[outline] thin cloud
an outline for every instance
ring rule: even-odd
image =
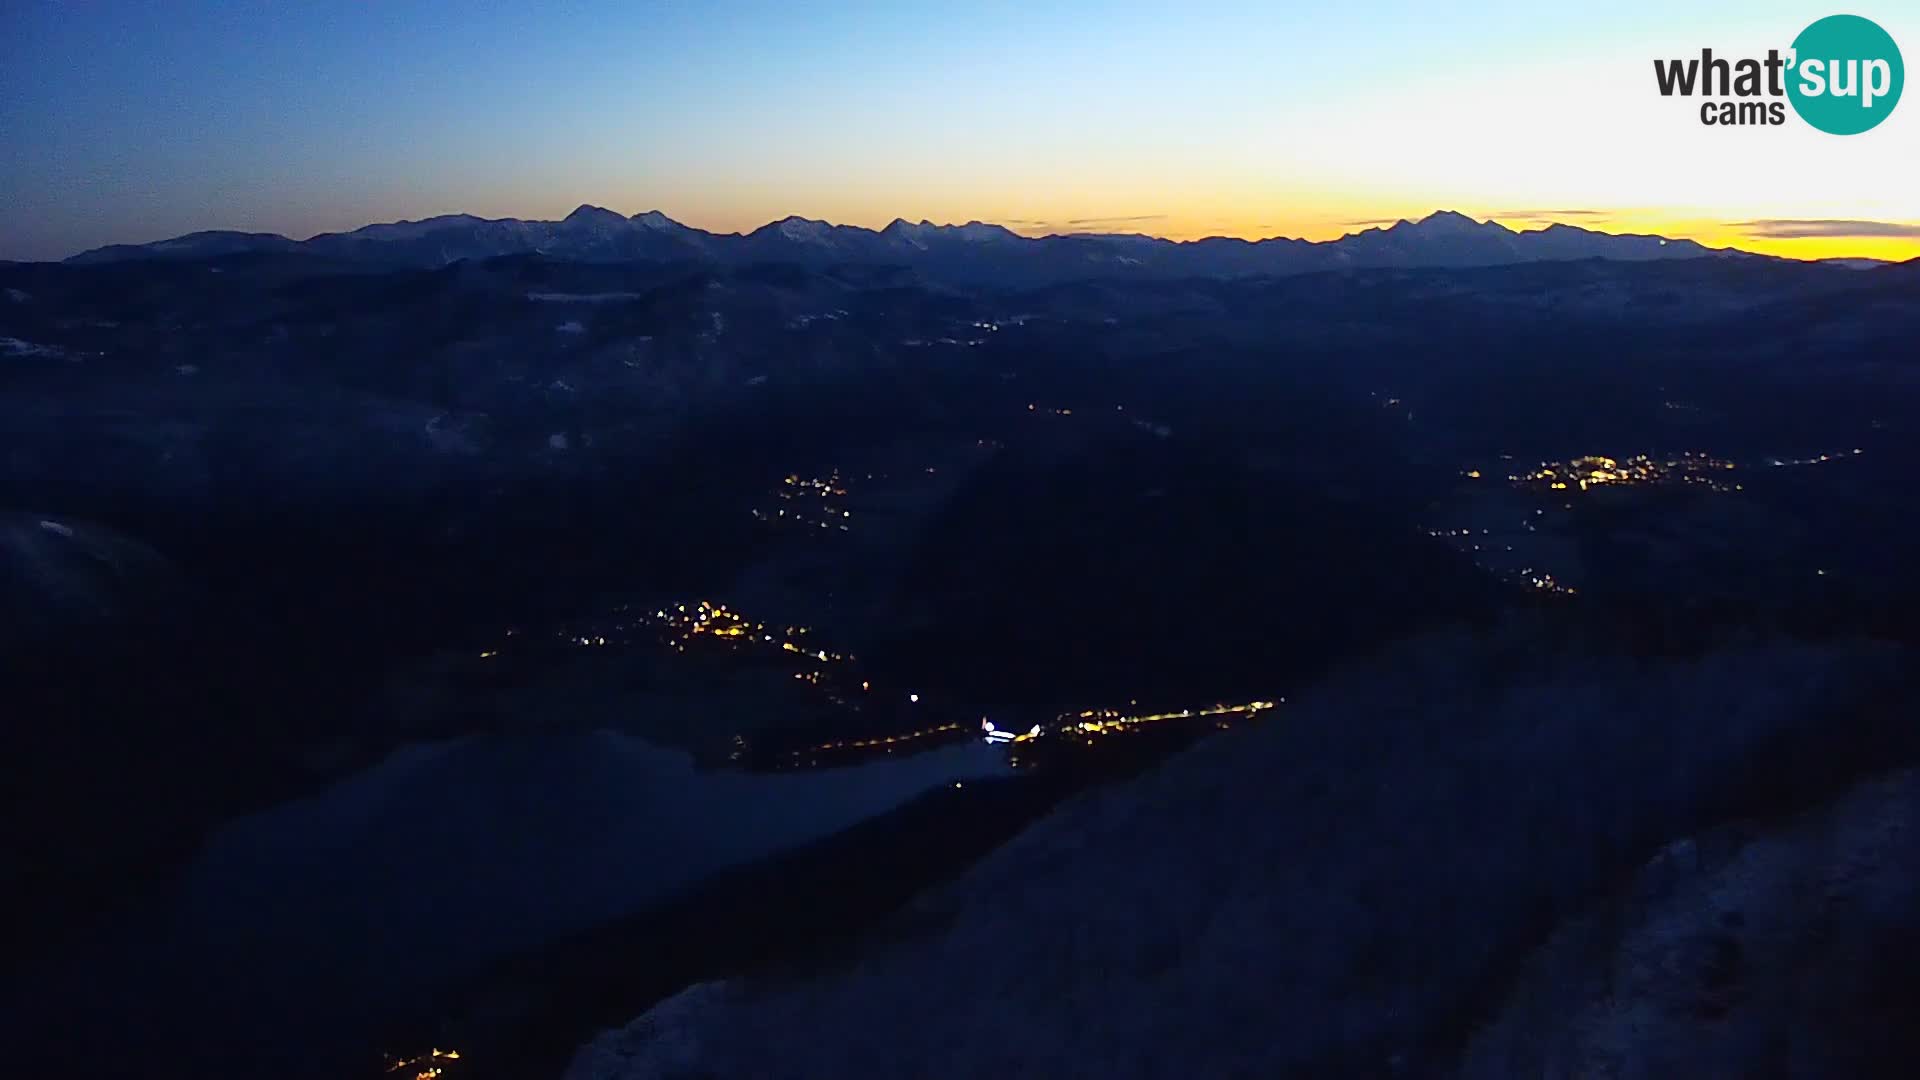
[[[1727,227],[1740,230],[1751,236],[1772,239],[1830,238],[1920,238],[1920,223],[1891,222],[1853,219],[1760,219],[1751,221],[1731,223]]]
[[[1167,214],[1134,215],[1064,219],[1001,219],[1000,223],[1023,231],[1049,233],[1057,235],[1096,235],[1105,233],[1131,231],[1143,225],[1168,220]]]
[[[1405,219],[1395,218],[1378,218],[1370,219],[1351,220],[1340,223],[1342,227],[1356,228],[1377,227],[1382,227],[1394,225]]]
[[[1493,217],[1535,220],[1548,220],[1566,217],[1608,217],[1612,212],[1606,209],[1537,209],[1505,210],[1494,213]]]
[[[1069,226],[1087,227],[1134,224],[1144,222],[1166,220],[1167,214],[1146,214],[1140,215],[1068,219],[1065,224]]]

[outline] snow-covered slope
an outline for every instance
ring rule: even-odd
[[[1340,679],[1264,724],[1214,738],[1141,779],[1069,802],[952,884],[918,901],[906,923],[930,930],[874,946],[849,968],[800,981],[719,983],[697,987],[581,1050],[570,1080],[638,1080],[693,1075],[722,1079],[848,1076],[978,1077],[1427,1076],[1452,1071],[1461,1034],[1492,1009],[1546,920],[1579,913],[1665,840],[1697,831],[1774,779],[1782,753],[1802,744],[1844,757],[1858,741],[1850,706],[1897,674],[1897,659],[1879,653],[1778,646],[1665,663],[1556,657],[1530,679],[1503,672],[1503,657],[1441,639]],[[1920,931],[1912,908],[1896,923]],[[1815,775],[1810,752],[1794,764]]]

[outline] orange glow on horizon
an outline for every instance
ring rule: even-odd
[[[1557,222],[1609,234],[1648,234],[1695,241],[1710,248],[1727,248],[1794,259],[1867,258],[1898,262],[1920,258],[1920,235],[1902,237],[1845,235],[1789,238],[1771,237],[1715,219],[1689,214],[1654,211],[1628,211],[1575,218],[1518,217],[1461,209],[1476,220],[1491,220],[1517,232],[1539,230]],[[1094,231],[1133,232],[1179,241],[1224,237],[1254,240],[1278,237],[1327,241],[1370,228],[1385,227],[1400,219],[1417,221],[1435,210],[1397,210],[1335,219],[1304,219],[1295,227],[1255,224],[1259,217],[1248,217],[1247,223],[1213,222],[1187,222],[1172,218],[1107,229],[1069,229],[1001,220],[1011,231],[1029,236]]]
[[[528,193],[467,209],[483,217],[561,218],[585,200],[627,215],[655,209],[686,225],[721,234],[750,232],[788,214],[878,230],[896,218],[940,224],[993,223],[1027,237],[1096,233],[1133,233],[1185,242],[1214,236],[1244,239],[1293,238],[1321,242],[1404,219],[1417,221],[1438,210],[1456,210],[1480,221],[1493,220],[1515,231],[1538,230],[1556,222],[1611,234],[1648,234],[1794,259],[1869,258],[1897,262],[1920,258],[1920,236],[1864,236],[1768,237],[1741,225],[1756,218],[1887,219],[1872,211],[1845,213],[1832,208],[1779,210],[1636,207],[1561,214],[1545,211],[1518,214],[1507,209],[1514,202],[1490,203],[1457,195],[1418,196],[1387,188],[1344,194],[1306,187],[1273,194],[1246,183],[1229,183],[1217,194],[1204,197],[1169,197],[1166,191],[1130,188],[1099,193],[1099,202],[1069,208],[965,192],[937,191],[918,204],[899,205],[879,191],[849,192],[831,202],[802,200],[791,205],[774,194],[743,190],[673,199],[626,191],[584,198]],[[353,229],[370,221],[429,217],[445,208],[424,206],[399,214],[369,210],[292,233],[299,239],[317,232]],[[1920,222],[1894,217],[1893,223],[1920,233]],[[1157,205],[1164,213],[1140,212]]]
[[[1869,258],[1898,262],[1920,257],[1920,223],[1895,217],[1894,224],[1912,226],[1913,236],[1836,235],[1799,238],[1769,237],[1742,225],[1756,219],[1887,219],[1872,211],[1845,213],[1834,207],[1779,209],[1639,206],[1559,214],[1549,211],[1513,212],[1515,201],[1492,203],[1459,194],[1418,195],[1388,188],[1345,193],[1304,186],[1276,193],[1242,182],[1223,184],[1218,192],[1207,196],[1170,196],[1167,189],[1123,189],[1098,193],[1096,201],[1076,206],[1001,198],[979,192],[937,192],[920,204],[897,206],[877,192],[850,193],[834,203],[791,207],[789,212],[838,224],[881,229],[896,218],[940,224],[994,223],[1027,237],[1097,233],[1133,233],[1180,241],[1222,236],[1249,240],[1287,238],[1323,242],[1404,219],[1417,221],[1439,210],[1456,210],[1480,221],[1492,220],[1516,231],[1539,230],[1557,222],[1611,234],[1648,234],[1794,259]],[[738,192],[723,201],[657,208],[685,224],[717,232],[750,232],[771,220],[762,207],[776,204]],[[641,195],[634,206],[610,205],[625,214],[656,208]],[[551,217],[564,216],[578,200],[553,210]]]

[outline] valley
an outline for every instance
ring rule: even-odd
[[[250,1037],[184,1025],[119,1026],[103,1003],[93,1037],[182,1065],[236,1056],[287,1077],[394,1068],[456,1078],[558,1068],[581,1041],[701,979],[809,960],[803,943],[889,932],[905,897],[940,884],[1063,801],[1122,782],[1205,741],[1289,726],[1300,694],[1421,635],[1513,636],[1606,654],[1686,658],[1756,634],[1909,641],[1916,594],[1903,492],[1916,465],[1913,266],[1852,269],[1735,258],[1401,266],[1226,276],[1128,276],[981,285],[861,258],[780,262],[572,260],[519,252],[419,268],[345,253],[255,248],[175,258],[0,266],[5,367],[4,573],[18,598],[2,631],[18,725],[7,752],[39,767],[14,790],[9,839],[34,887],[21,964],[46,976],[20,1016],[71,1006],[114,961],[95,941],[132,941],[163,910],[173,950],[127,996],[209,987],[182,1015],[245,1014]],[[367,946],[329,959],[301,951],[301,925]],[[386,959],[407,975],[344,1009]],[[1447,219],[1398,234],[1453,250]],[[234,992],[295,959],[275,996]],[[804,904],[752,905],[774,881]],[[654,978],[622,982],[616,974],[664,957]]]

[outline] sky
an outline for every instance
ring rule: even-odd
[[[1611,0],[1600,4],[1401,0],[1289,3],[872,2],[314,3],[0,0],[0,259],[59,258],[102,243],[151,241],[199,229],[231,228],[296,236],[448,212],[550,219],[586,202],[631,214],[652,209],[713,232],[745,231],[790,214],[879,228],[894,218],[1000,222],[1022,232],[1131,231],[1182,239],[1213,235],[1325,238],[1445,208],[1523,228],[1559,221],[1612,231],[1650,231],[1797,257],[1920,257],[1920,99],[1861,136],[1828,136],[1792,118],[1782,127],[1704,128],[1695,101],[1658,96],[1651,61],[1699,55],[1760,56],[1838,9],[1873,18],[1920,60],[1920,6],[1876,0],[1847,10],[1769,0]]]

